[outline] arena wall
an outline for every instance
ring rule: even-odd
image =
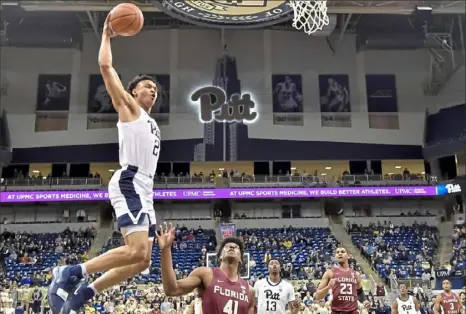
[[[339,48],[334,55],[323,38],[310,37],[296,32],[251,30],[227,32],[228,53],[236,58],[242,90],[253,92],[260,114],[258,122],[249,126],[249,139],[292,139],[296,141],[308,141],[311,134],[313,141],[410,145],[422,145],[425,109],[464,103],[464,68],[456,74],[443,93],[436,97],[423,95],[423,83],[429,71],[429,55],[426,50],[406,51],[373,51],[356,53],[355,36],[349,35],[345,36]],[[118,140],[114,129],[87,129],[87,113],[89,74],[99,74],[97,61],[98,43],[94,34],[84,34],[83,52],[73,49],[1,48],[1,60],[2,74],[8,81],[7,95],[2,96],[2,108],[8,109],[13,148],[114,143]],[[188,101],[189,93],[200,85],[211,84],[215,73],[215,61],[222,53],[219,30],[153,30],[143,32],[135,37],[115,40],[113,46],[114,65],[125,83],[138,73],[161,74],[170,74],[170,111],[169,124],[160,126],[164,140],[176,140],[202,138],[204,129],[197,117],[197,108]],[[68,129],[64,131],[35,132],[35,117],[39,74],[72,74]],[[396,74],[399,115],[399,130],[369,129],[365,80],[365,74]],[[318,74],[348,74],[352,113],[352,128],[335,128],[321,127],[320,119]],[[272,74],[302,74],[304,106],[304,126],[274,125],[272,117]]]

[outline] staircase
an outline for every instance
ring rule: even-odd
[[[0,274],[3,273],[4,273],[4,259],[3,255],[1,256],[0,257]]]
[[[439,263],[441,265],[448,261],[451,256],[452,251],[453,247],[451,238],[452,232],[454,225],[453,221],[446,221],[439,224],[439,247],[438,252],[435,258],[435,262]]]
[[[329,227],[334,237],[340,242],[343,247],[347,249],[350,254],[355,258],[357,262],[361,267],[369,280],[372,280],[372,286],[381,281],[383,281],[379,275],[372,267],[369,263],[362,255],[357,247],[353,243],[350,236],[346,232],[343,225],[340,217],[334,217],[336,218],[329,217]]]
[[[114,230],[113,225],[113,220],[105,220],[107,221],[102,221],[101,225],[99,229],[96,237],[94,240],[88,255],[89,255],[89,259],[96,257],[101,251],[103,247],[107,242],[108,240],[112,235]]]

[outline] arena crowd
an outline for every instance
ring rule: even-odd
[[[3,232],[0,237],[0,247],[3,269],[0,275],[0,291],[1,313],[51,313],[46,296],[46,289],[51,277],[51,268],[57,265],[78,263],[87,260],[87,252],[95,235],[95,230],[91,229],[75,231],[67,229],[62,234],[36,234]],[[332,252],[339,243],[325,228],[301,229],[290,226],[277,229],[245,229],[238,230],[247,250],[253,256],[250,260],[251,276],[249,280],[250,285],[267,274],[263,270],[271,256],[283,255],[283,276],[292,282],[296,295],[301,301],[301,314],[330,314],[329,300],[314,303],[313,295],[325,270],[332,265]],[[418,277],[420,267],[422,277],[431,270],[433,253],[437,244],[435,229],[424,225],[394,227],[390,222],[378,222],[367,227],[357,226],[349,226],[349,231],[365,256],[376,267],[381,264],[381,275],[395,274],[401,278]],[[166,297],[160,284],[160,268],[155,262],[150,272],[156,280],[143,281],[138,277],[107,290],[88,303],[83,313],[171,314],[191,313],[193,301],[197,298],[195,293],[180,297]],[[192,267],[206,265],[206,254],[215,251],[216,244],[214,236],[202,228],[189,230],[185,227],[178,227],[177,238],[173,245],[174,251],[188,249],[186,243],[192,243],[191,248],[198,250],[198,260]],[[452,236],[454,248],[451,264],[456,269],[464,266],[465,226],[456,226]],[[370,291],[368,297],[373,307],[368,311],[362,307],[360,313],[391,314],[390,304],[384,297],[386,288]],[[420,286],[416,286],[412,292],[421,302],[421,314],[432,314],[432,296]],[[417,234],[420,240],[414,244],[419,250],[404,245],[401,241],[393,242],[394,235],[398,239],[413,233]],[[115,234],[104,247],[102,252],[122,244],[122,239]],[[362,272],[361,266],[351,257],[350,266]],[[188,270],[177,272],[178,279],[189,275]],[[208,245],[196,246],[196,241],[204,241],[206,233]],[[400,267],[392,269],[396,262]],[[313,248],[306,254],[308,247]],[[378,291],[385,291],[379,296]],[[464,292],[461,296],[464,303]]]

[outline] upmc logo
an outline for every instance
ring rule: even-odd
[[[241,95],[237,94],[232,95],[229,101],[227,101],[226,93],[222,88],[215,86],[206,86],[195,91],[191,96],[191,100],[196,103],[199,102],[199,117],[202,123],[208,123],[214,120],[218,122],[239,122],[252,123],[256,121],[258,117],[258,113],[255,110],[255,102],[251,99],[251,95],[247,93]]]
[[[445,186],[449,194],[454,193],[458,193],[462,191],[460,185],[458,184],[448,184]]]

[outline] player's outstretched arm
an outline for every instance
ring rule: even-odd
[[[442,300],[442,297],[439,293],[435,299],[433,309],[434,314],[440,314],[440,308]]]
[[[115,35],[108,25],[108,19],[109,15],[106,20],[104,26],[99,54],[98,59],[100,71],[101,73],[107,90],[112,99],[112,102],[115,109],[118,112],[121,107],[127,105],[131,103],[130,95],[126,91],[117,73],[113,67],[112,62],[112,54],[110,41]]]
[[[205,278],[211,270],[205,267],[199,267],[192,271],[190,275],[186,278],[179,280],[176,279],[176,275],[173,268],[171,249],[172,244],[175,238],[175,230],[172,225],[165,222],[160,228],[160,231],[157,235],[157,242],[161,251],[161,259],[162,281],[164,292],[167,296],[180,296],[191,292],[203,283],[203,278]]]
[[[206,267],[200,267],[193,270],[188,277],[180,280],[176,280],[176,275],[172,268],[167,270],[166,267],[164,270],[164,256],[162,253],[162,281],[164,292],[166,295],[171,297],[176,296],[180,296],[185,295],[193,291],[197,288],[201,286],[208,273],[212,271]]]
[[[335,285],[335,281],[333,278],[333,273],[331,270],[327,270],[324,274],[322,279],[314,295],[315,302],[324,299],[325,297],[328,293],[331,288]]]

